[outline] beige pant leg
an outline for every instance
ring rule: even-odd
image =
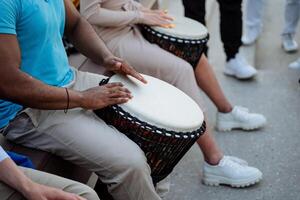
[[[113,41],[107,45],[114,51],[113,53],[129,62],[138,72],[153,76],[157,78],[165,81],[173,85],[178,88],[184,92],[196,101],[203,111],[205,110],[202,96],[195,77],[194,71],[192,67],[189,63],[182,59],[160,48],[158,45],[152,44],[145,40],[138,30],[134,29],[133,31],[120,40],[116,42]]]
[[[88,200],[99,200],[99,198],[95,192],[94,190],[83,184],[70,180],[50,174],[26,168],[20,168],[25,174],[26,176],[35,182],[44,185],[60,189],[66,192],[73,193],[81,196],[87,199]],[[22,195],[10,187],[2,183],[0,183],[0,199],[3,200],[23,200],[24,198]]]
[[[150,168],[147,163],[144,153],[135,143],[114,128],[109,126],[91,111],[76,109],[69,110],[67,114],[62,111],[43,111],[28,109],[26,112],[36,124],[35,130],[18,130],[17,126],[22,126],[20,122],[24,123],[24,119],[17,118],[9,125],[15,128],[8,127],[6,135],[8,139],[27,146],[40,149],[51,152],[63,158],[88,169],[96,173],[104,183],[108,185],[108,188],[115,200],[161,200],[155,191],[150,174]],[[71,88],[78,90],[83,90],[97,85],[104,77],[94,74],[78,72],[75,85]]]

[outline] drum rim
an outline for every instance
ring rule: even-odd
[[[167,40],[172,41],[172,39],[179,43],[198,43],[200,44],[208,42],[209,38],[209,33],[207,32],[206,36],[204,38],[200,39],[190,39],[179,37],[174,36],[169,34],[159,32],[155,30],[150,26],[146,25],[142,25],[143,29],[147,31],[147,32],[160,38],[169,39]],[[178,41],[181,40],[182,40],[182,42]]]
[[[179,139],[179,138],[184,139],[189,139],[197,137],[199,137],[204,134],[204,133],[206,129],[206,124],[205,120],[203,120],[202,125],[198,128],[193,131],[189,131],[183,132],[184,131],[177,132],[173,130],[169,130],[165,128],[157,127],[141,120],[136,117],[133,116],[129,113],[124,110],[124,109],[117,105],[112,105],[114,106],[110,106],[114,111],[121,115],[123,119],[130,120],[127,118],[131,118],[131,123],[134,123],[140,126],[141,126],[141,128],[149,131],[157,133],[166,137],[171,137]],[[129,116],[127,117],[124,116]]]

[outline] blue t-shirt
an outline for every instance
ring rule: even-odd
[[[68,63],[68,59],[63,45],[62,38],[64,32],[65,22],[65,9],[63,0],[0,0],[0,34],[15,34],[18,40],[21,52],[21,70],[46,84],[59,87],[70,83],[74,77],[74,73]],[[5,126],[16,116],[17,112],[21,110],[22,106],[6,101],[0,99],[0,128]]]

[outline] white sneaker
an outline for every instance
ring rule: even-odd
[[[262,115],[261,114],[249,113],[249,110],[246,108],[238,106],[235,106],[231,112],[229,113],[222,113],[218,112],[217,115],[217,121],[216,126],[217,130],[222,131],[230,131],[233,129],[252,130],[257,129],[263,127],[266,123],[267,122],[266,118]]]
[[[300,69],[300,58],[297,59],[297,60],[289,64],[289,68],[294,69]]]
[[[282,37],[282,46],[284,50],[288,53],[294,52],[298,50],[298,45],[294,38],[294,35],[292,34],[284,34]]]
[[[253,77],[257,74],[257,70],[252,66],[248,64],[242,56],[239,55],[241,54],[237,54],[236,57],[231,59],[226,63],[224,72],[226,75],[233,76],[239,79],[248,79]]]
[[[254,43],[255,43],[255,42],[258,38],[261,33],[262,27],[260,26],[247,26],[245,33],[242,38],[242,41],[244,45],[250,45]]]
[[[245,187],[256,184],[257,183],[262,179],[262,172],[256,168],[237,162],[233,159],[232,158],[239,159],[234,157],[225,156],[220,160],[219,164],[214,166],[209,164],[205,162],[204,164],[203,173],[203,178],[202,180],[204,184],[211,186],[217,186],[221,184],[228,185],[232,187]]]

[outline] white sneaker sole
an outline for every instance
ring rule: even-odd
[[[287,53],[294,53],[298,51],[299,47],[291,48],[285,48],[283,44],[282,45],[282,49]]]
[[[249,131],[261,128],[266,125],[266,121],[265,121],[261,123],[246,124],[230,122],[227,122],[219,123],[216,128],[219,131],[224,131],[222,132],[229,131],[230,131],[234,129],[240,129],[244,130]]]
[[[229,179],[225,177],[217,176],[213,175],[209,175],[203,178],[202,180],[203,184],[210,186],[228,185],[232,187],[239,188],[241,188],[248,187],[257,183],[261,181],[262,179],[262,174],[260,174],[260,175],[246,179],[235,180]]]
[[[238,75],[233,71],[227,68],[225,68],[224,73],[225,75],[235,77],[235,78],[243,80],[244,78],[244,80],[246,79],[250,79],[254,77],[256,77],[254,76],[258,73],[255,73],[247,75],[241,76],[243,75]]]

